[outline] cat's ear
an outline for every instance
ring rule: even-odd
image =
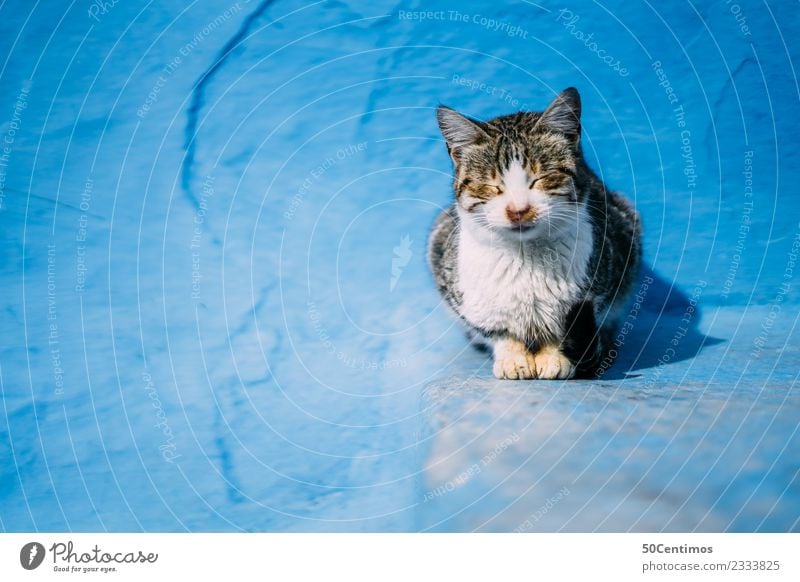
[[[551,130],[565,135],[577,141],[580,137],[581,127],[580,121],[581,109],[581,102],[579,93],[574,87],[570,87],[561,92],[543,113],[538,123],[545,126]]]
[[[475,145],[489,138],[485,124],[462,115],[450,108],[440,105],[437,109],[437,119],[439,126],[447,144],[448,150],[452,155],[453,151],[457,149]]]

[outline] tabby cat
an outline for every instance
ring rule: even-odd
[[[577,89],[567,88],[542,113],[521,112],[480,122],[441,105],[437,111],[438,122],[454,165],[455,203],[438,216],[429,239],[428,258],[438,288],[444,299],[466,325],[471,339],[492,349],[494,376],[503,379],[562,379],[597,375],[601,361],[607,362],[608,350],[638,275],[641,258],[641,231],[639,215],[629,202],[606,187],[585,162],[581,146],[580,97]]]

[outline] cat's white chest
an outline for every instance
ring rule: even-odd
[[[529,244],[522,245],[490,244],[478,240],[462,230],[459,241],[458,270],[458,284],[462,297],[460,313],[469,323],[483,330],[507,330],[520,339],[532,341],[546,337],[559,337],[563,334],[566,315],[573,304],[581,298],[591,249],[591,240],[579,237],[569,245],[561,241],[554,241],[550,244]]]

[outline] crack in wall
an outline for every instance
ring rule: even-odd
[[[263,0],[242,22],[235,34],[227,41],[217,54],[212,63],[200,76],[193,86],[190,104],[187,113],[184,148],[185,152],[181,168],[181,188],[186,197],[196,211],[200,211],[200,200],[192,191],[192,182],[197,146],[197,136],[200,112],[205,104],[206,89],[230,56],[248,36],[254,24],[265,12],[274,0]],[[214,442],[219,458],[219,469],[225,483],[226,496],[231,503],[238,504],[245,500],[236,477],[233,453],[228,445],[223,430],[224,418],[220,402],[216,411],[214,426],[216,434]]]
[[[212,63],[200,76],[194,85],[190,103],[187,113],[184,148],[186,152],[182,162],[181,173],[181,187],[187,198],[197,211],[200,207],[200,202],[191,189],[192,174],[195,160],[199,114],[205,103],[205,92],[216,73],[220,70],[228,58],[249,34],[254,24],[275,0],[263,0],[242,22],[235,34],[229,39],[218,53]]]

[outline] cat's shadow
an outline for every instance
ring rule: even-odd
[[[702,297],[705,290],[703,282],[685,291],[664,279],[646,266],[640,278],[640,285],[636,288],[642,301],[640,310],[634,303],[626,314],[620,333],[627,327],[627,333],[616,335],[617,343],[622,340],[621,345],[613,347],[618,351],[617,359],[602,376],[603,379],[625,379],[639,376],[638,371],[693,358],[706,347],[721,343],[725,340],[704,335],[699,329]],[[625,321],[631,322],[628,326],[623,325]]]

